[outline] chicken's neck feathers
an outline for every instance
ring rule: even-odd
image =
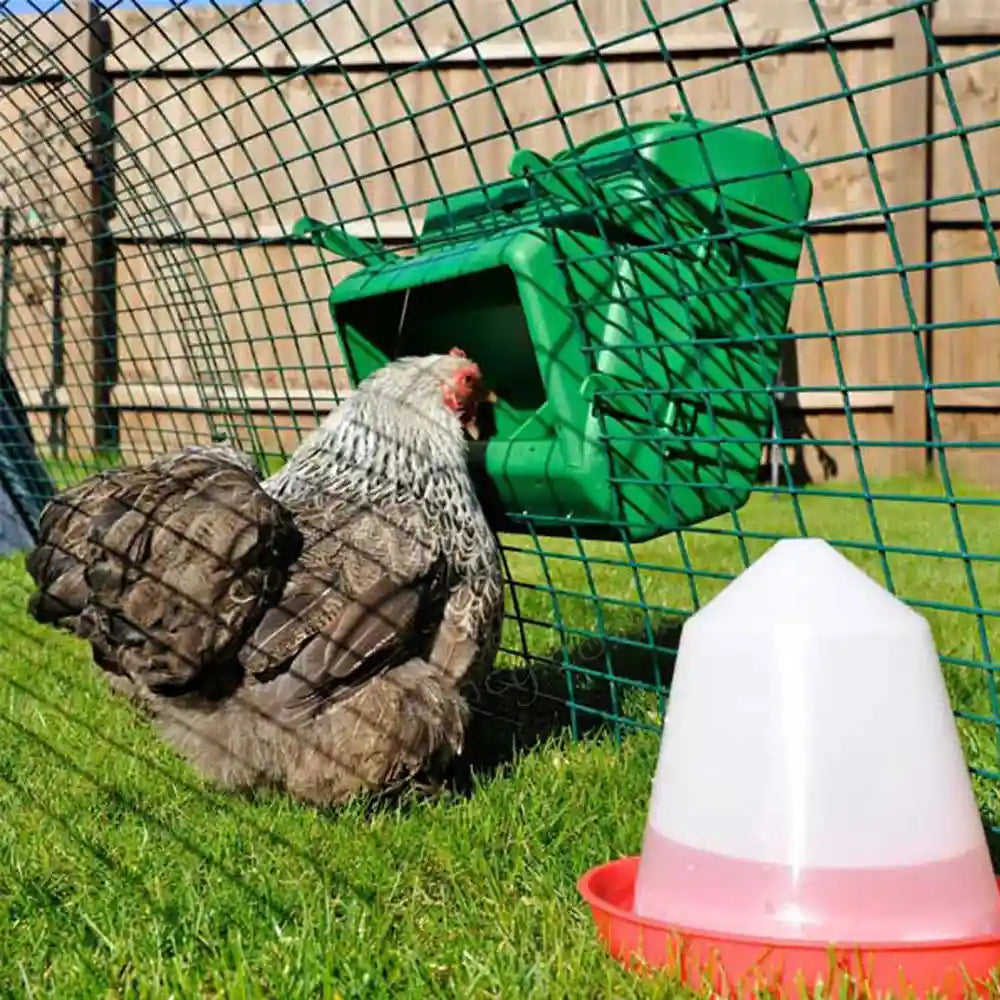
[[[468,472],[466,444],[459,422],[450,413],[417,414],[400,405],[394,413],[392,404],[356,395],[349,399],[300,445],[284,468],[263,482],[267,493],[284,502],[318,501],[325,492],[337,498],[337,502],[375,506],[398,503],[413,504],[424,512],[427,523],[439,526],[441,537],[455,562],[467,566],[495,558],[496,541],[487,524]]]

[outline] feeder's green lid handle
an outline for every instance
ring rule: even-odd
[[[591,373],[584,378],[579,387],[579,393],[582,399],[588,402],[592,402],[599,393],[615,389],[617,387],[614,381],[603,373]]]
[[[398,259],[398,255],[381,248],[366,240],[348,233],[338,228],[308,217],[303,217],[296,222],[293,228],[293,237],[310,239],[314,245],[319,246],[348,259],[367,265],[372,263],[392,261]]]
[[[573,164],[561,164],[554,167],[550,160],[531,150],[518,150],[509,163],[509,172],[512,177],[522,177],[529,178],[551,196],[569,201],[585,209],[595,209],[603,204],[603,199],[579,167]]]
[[[620,204],[610,203],[602,190],[590,180],[578,164],[563,162],[556,165],[541,155],[529,150],[519,150],[511,159],[509,169],[511,175],[528,178],[551,196],[567,201],[586,211],[612,222],[621,228],[636,235],[642,240],[648,240],[651,235],[649,223],[640,215],[637,219],[625,201]],[[651,237],[656,240],[663,239],[655,230]],[[619,186],[616,193],[619,198],[625,191]],[[641,192],[644,199],[649,199],[644,187]]]

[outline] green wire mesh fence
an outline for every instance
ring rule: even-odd
[[[778,537],[822,535],[933,621],[970,765],[992,821],[1000,820],[1000,703],[992,655],[999,639],[1000,556],[993,529],[1000,489],[1000,283],[994,218],[1000,190],[989,187],[997,160],[1000,18],[988,0],[337,0],[329,3],[125,7],[70,4],[57,10],[8,15],[1,23],[0,177],[4,208],[1,336],[4,359],[24,414],[6,391],[10,444],[2,454],[11,501],[30,514],[46,492],[46,470],[58,486],[103,465],[143,459],[194,441],[228,437],[278,465],[350,386],[327,301],[332,289],[362,266],[434,249],[441,233],[427,221],[450,213],[448,198],[480,205],[465,238],[489,240],[520,210],[489,200],[512,162],[549,164],[586,141],[645,122],[693,121],[697,150],[722,128],[736,126],[781,145],[812,183],[805,200],[783,217],[769,201],[765,231],[777,240],[794,236],[789,273],[739,272],[727,328],[712,330],[719,361],[766,352],[754,378],[714,380],[696,371],[685,391],[709,415],[726,402],[753,412],[755,424],[727,424],[721,416],[694,430],[674,429],[739,456],[752,480],[749,500],[704,504],[696,499],[711,488],[690,472],[654,464],[642,472],[644,485],[687,487],[701,515],[677,520],[678,530],[630,536],[627,523],[611,517],[601,538],[565,512],[505,526],[510,614],[501,659],[522,689],[516,695],[567,709],[574,734],[605,725],[656,730],[662,721],[680,623]],[[667,250],[676,257],[725,241],[732,225],[722,196],[717,230],[692,236],[682,225],[623,236],[592,192],[576,208],[590,221],[590,235],[577,237],[594,267]],[[499,313],[474,321],[448,314],[450,296],[397,304],[379,317],[408,345],[405,309],[423,332],[482,322],[484,349],[503,354],[519,333],[503,309],[511,294],[480,286],[481,305],[499,294]],[[756,168],[764,200],[791,199],[792,166]],[[638,314],[656,299],[638,277],[616,306]],[[674,202],[721,189],[709,171],[702,183],[674,183]],[[295,226],[304,216],[329,226],[333,248]],[[720,291],[701,282],[680,285],[689,304]],[[607,309],[610,284],[582,297],[589,309]],[[36,469],[22,443],[28,425],[44,469]],[[790,302],[790,315],[762,306],[776,296]],[[592,336],[585,313],[576,317],[581,344]]]

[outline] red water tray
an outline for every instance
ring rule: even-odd
[[[1000,935],[959,940],[894,943],[871,943],[835,946],[818,942],[795,942],[693,930],[639,917],[632,910],[638,855],[596,866],[581,877],[577,886],[590,907],[600,936],[611,955],[629,967],[673,970],[695,991],[709,986],[717,995],[748,1000],[765,991],[776,997],[800,997],[819,980],[827,985],[826,996],[923,997],[932,993],[944,1000],[968,996],[988,996],[991,972],[1000,965]]]

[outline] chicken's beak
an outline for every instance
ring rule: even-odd
[[[482,429],[479,423],[480,410],[478,404],[468,419],[463,425],[466,433],[473,441],[479,441],[482,435]],[[490,390],[482,397],[482,402],[491,405],[497,403],[498,399],[494,391]]]

